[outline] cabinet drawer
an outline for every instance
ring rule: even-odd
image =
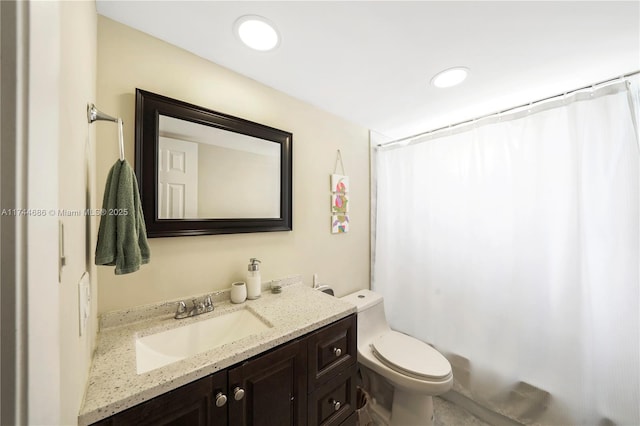
[[[309,397],[308,426],[327,426],[340,425],[352,415],[355,413],[356,395],[356,377],[357,367],[355,364],[350,367],[345,369],[334,378],[311,393]]]
[[[311,391],[321,384],[338,374],[345,368],[352,364],[356,364],[357,354],[357,336],[356,315],[352,315],[317,331],[309,336],[308,345],[308,380],[309,390]]]

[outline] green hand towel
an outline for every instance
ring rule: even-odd
[[[125,274],[137,271],[141,265],[150,262],[150,252],[147,240],[145,223],[139,196],[137,180],[132,168],[126,160],[118,160],[111,169],[108,175],[103,201],[103,213],[101,217],[97,242],[95,264],[102,265],[115,266],[115,275]]]

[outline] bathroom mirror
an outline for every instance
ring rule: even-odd
[[[288,231],[292,229],[292,134],[284,131],[142,90],[136,88],[136,170],[148,237],[159,237],[277,231]]]

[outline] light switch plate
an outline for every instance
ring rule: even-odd
[[[91,291],[90,278],[88,272],[85,271],[82,276],[80,280],[78,285],[79,305],[79,331],[81,337],[85,334],[88,319],[90,314],[91,298]]]

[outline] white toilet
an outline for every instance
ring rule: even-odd
[[[382,296],[369,290],[361,290],[341,298],[357,306],[358,336],[357,334],[358,362],[366,369],[361,369],[365,375],[369,370],[381,376],[394,387],[390,422],[391,426],[431,426],[433,422],[433,405],[432,396],[447,392],[452,387],[453,379],[451,365],[443,355],[427,344],[410,336],[391,330],[386,320]]]

